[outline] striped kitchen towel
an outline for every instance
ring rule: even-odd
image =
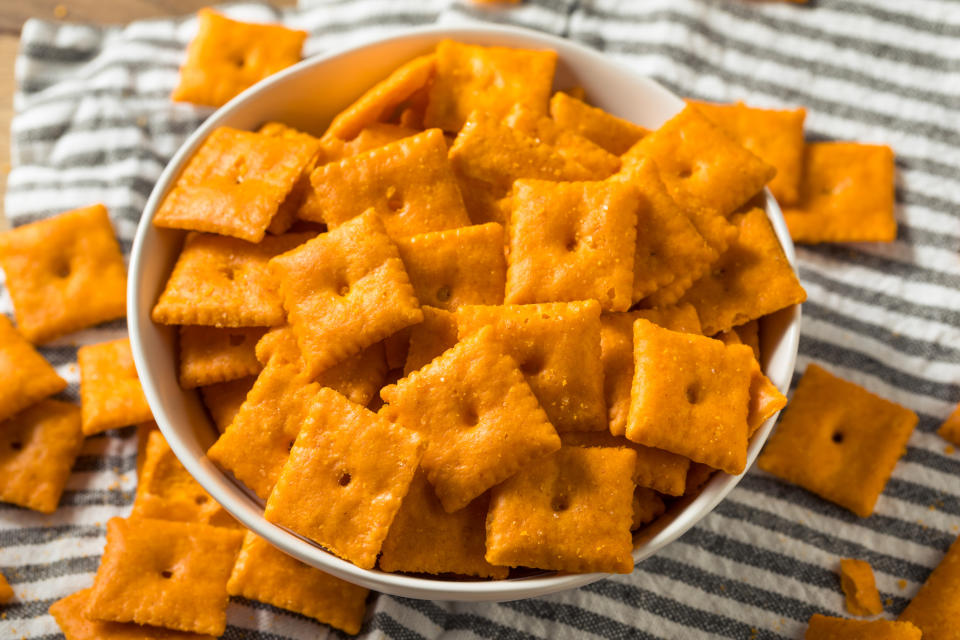
[[[558,34],[595,47],[649,75],[683,96],[772,107],[807,106],[809,137],[890,144],[897,153],[899,238],[892,244],[833,245],[798,248],[800,274],[807,293],[798,372],[812,361],[918,412],[922,419],[872,516],[865,520],[755,469],[700,525],[633,571],[568,593],[518,602],[478,604],[417,601],[380,595],[372,601],[362,636],[401,638],[481,637],[514,638],[800,638],[811,613],[844,614],[835,568],[840,557],[862,557],[874,566],[887,617],[895,616],[915,593],[960,529],[960,454],[950,454],[934,430],[960,398],[960,5],[954,0],[812,0],[806,5],[731,0],[537,0],[496,8],[459,0],[304,0],[298,8],[282,12],[260,5],[230,5],[223,10],[237,19],[281,21],[310,32],[307,55],[375,39],[418,24],[487,21],[513,23]],[[195,23],[188,18],[143,21],[116,28],[30,21],[24,27],[18,60],[12,159],[5,210],[14,225],[98,201],[107,204],[126,251],[151,187],[171,154],[211,111],[167,100]],[[46,612],[51,601],[89,585],[99,561],[107,518],[128,513],[135,484],[135,436],[127,430],[87,439],[58,512],[48,516],[0,504],[0,569],[14,586],[18,599],[0,610],[0,638],[57,638],[59,630]],[[303,639],[340,635],[302,617],[247,600],[231,603],[226,638]],[[122,321],[74,335],[41,349],[70,383],[66,396],[77,397],[76,346],[124,335]],[[10,298],[0,284],[0,310],[11,314]]]

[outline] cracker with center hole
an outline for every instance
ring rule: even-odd
[[[575,132],[561,127],[552,119],[527,110],[520,104],[515,104],[505,121],[509,126],[542,143],[553,147],[558,154],[571,161],[579,164],[591,172],[591,179],[601,180],[615,174],[620,168],[620,158]]]
[[[384,541],[379,562],[379,569],[389,572],[406,572],[436,574],[451,574],[499,579],[507,578],[509,572],[508,568],[493,566],[485,560],[485,521],[489,499],[488,493],[481,495],[465,507],[453,513],[446,512],[421,468],[416,474]]]
[[[841,242],[893,242],[896,238],[897,226],[894,208],[895,167],[893,152],[889,146],[838,142],[820,142],[807,144],[804,159],[804,165],[799,198],[795,206],[784,208],[783,213],[793,241],[800,243]]]
[[[626,433],[628,439],[652,447],[664,449],[733,474],[741,473],[745,469],[747,449],[747,423],[750,387],[755,361],[751,350],[743,345],[726,346],[721,342],[707,337],[671,331],[642,318],[634,322],[634,374]]]
[[[872,616],[882,613],[883,607],[879,593],[876,588],[873,570],[869,563],[861,560],[847,558],[840,561],[839,568],[841,587],[844,593],[846,609],[851,614],[857,616]]]
[[[201,523],[224,527],[239,527],[238,523],[208,494],[186,470],[175,456],[159,430],[153,430],[148,434],[144,454],[144,462],[138,474],[136,495],[130,517]]]
[[[602,431],[608,427],[603,391],[603,372],[600,354],[600,305],[595,301],[580,302],[498,306],[462,306],[454,313],[459,339],[463,339],[487,325],[493,325],[495,336],[504,344],[505,352],[515,360],[556,431]]]
[[[786,481],[802,487],[863,517],[870,515],[906,444],[919,419],[913,411],[875,395],[855,384],[832,375],[818,365],[810,363],[802,377],[784,414],[757,461],[760,468]]]
[[[89,619],[86,614],[92,589],[87,588],[60,599],[50,605],[49,611],[67,640],[215,640],[213,636],[177,631],[160,627],[151,627],[134,623],[103,622]]]
[[[160,227],[216,233],[256,243],[262,240],[268,227],[308,166],[314,161],[320,149],[320,141],[310,136],[276,136],[224,127],[219,127],[212,132],[190,159],[175,185],[165,197],[153,219],[153,224]]]
[[[384,343],[377,342],[362,351],[324,370],[312,379],[320,385],[331,388],[344,395],[357,404],[366,405],[383,385],[387,372]],[[272,358],[284,363],[300,367],[302,361],[296,339],[288,324],[270,330],[257,344],[257,357],[264,365]]]
[[[250,86],[267,77],[298,62],[301,56],[302,46],[308,34],[304,31],[290,29],[278,24],[249,23],[232,20],[207,7],[197,12],[197,33],[188,46],[185,60],[180,69],[180,81],[171,96],[172,100],[216,107],[221,106]]]
[[[441,130],[433,129],[318,167],[311,176],[312,192],[309,197],[314,209],[301,209],[299,214],[302,218],[326,222],[331,229],[339,227],[370,208],[378,214],[391,238],[402,238],[417,234],[466,226],[470,223],[447,153],[446,143]]]
[[[925,637],[935,640],[939,638],[948,639],[955,637],[957,629],[957,617],[960,612],[960,602],[956,599],[960,587],[960,539],[953,541],[949,549],[929,576],[913,599],[901,613],[898,620],[913,624],[921,630]]]
[[[845,619],[817,614],[813,614],[809,620],[804,640],[921,640],[922,631],[909,622],[899,622],[884,620],[865,621]]]
[[[633,480],[638,488],[648,488],[667,495],[683,495],[687,472],[690,465],[690,460],[682,456],[660,449],[645,446],[628,440],[623,436],[616,436],[606,431],[599,432],[566,432],[560,435],[562,446],[600,447],[614,448],[619,447],[633,449],[637,454]]]
[[[514,474],[524,465],[558,449],[560,440],[513,358],[505,354],[492,329],[486,327],[462,341],[430,363],[379,392],[386,405],[380,413],[401,425],[420,434],[427,445],[421,464],[445,510],[451,513],[463,508],[483,492]]]
[[[247,530],[243,543],[227,585],[228,594],[268,604],[312,618],[351,634],[358,634],[363,621],[369,590],[342,580],[304,563],[281,551],[252,532]]]
[[[15,328],[5,315],[0,315],[0,376],[3,380],[0,390],[0,421],[7,419],[23,409],[66,388],[68,383],[57,374],[55,370]]]
[[[310,190],[310,175],[318,163],[329,161],[327,150],[323,147],[322,142],[310,135],[278,122],[269,122],[260,127],[258,133],[265,135],[297,140],[310,144],[315,144],[320,147],[319,151],[309,160],[303,166],[291,190],[281,203],[267,228],[268,232],[275,235],[286,233],[296,220],[298,212],[303,205]]]
[[[408,489],[427,444],[417,433],[392,423],[384,417],[350,401],[331,389],[321,388],[316,401],[302,425],[295,444],[266,505],[265,516],[267,520],[285,527],[320,544],[333,553],[365,569],[373,567],[389,527]]]
[[[14,597],[14,591],[2,573],[0,573],[0,605],[10,602]]]
[[[18,328],[25,338],[34,344],[46,342],[65,334],[100,323],[124,317],[126,312],[126,267],[105,206],[97,204],[21,226],[0,234],[0,265],[4,270]]]
[[[641,487],[637,487],[634,493],[632,505],[633,514],[631,528],[632,531],[639,529],[640,527],[653,521],[665,512],[666,508],[664,503],[660,496],[655,491],[648,488]]]
[[[388,120],[396,108],[409,99],[419,90],[427,86],[433,77],[437,66],[436,55],[432,53],[417,57],[405,63],[393,71],[388,77],[374,85],[334,118],[324,135],[324,139],[335,138],[346,141],[354,140],[363,129],[373,124]]]
[[[756,208],[732,218],[739,229],[738,238],[711,268],[709,273],[693,284],[680,300],[696,307],[705,335],[713,335],[806,300],[806,293],[789,263],[766,215],[763,210]]]
[[[279,293],[267,267],[269,259],[299,245],[316,235],[308,232],[266,237],[258,245],[219,235],[195,233],[187,234],[184,245],[165,287],[152,311],[152,321],[165,324],[201,325],[221,327],[259,327],[280,325],[284,320],[284,313]]]
[[[745,148],[776,169],[776,174],[767,185],[781,206],[795,203],[798,198],[799,187],[803,170],[805,108],[787,110],[763,109],[749,106],[740,101],[734,104],[723,104],[695,101],[688,101]]]
[[[513,187],[513,208],[509,228],[509,249],[505,301],[510,304],[596,299],[606,311],[627,311],[632,302],[639,194],[635,186],[615,181],[575,182],[555,182],[535,180],[517,180]]]
[[[937,431],[938,435],[950,442],[956,445],[960,445],[960,404],[958,404],[951,413],[940,426]]]
[[[234,380],[205,386],[200,388],[202,399],[219,433],[224,433],[233,420],[245,400],[247,395],[255,383],[257,376],[250,376]]]
[[[138,377],[133,359],[129,338],[122,339],[82,347],[77,351],[78,366],[80,373],[80,390],[83,434],[88,436],[107,430],[152,420],[152,414]]]
[[[601,360],[603,368],[604,394],[608,415],[610,434],[621,436],[625,434],[634,370],[633,337],[633,322],[638,318],[645,318],[661,326],[676,331],[700,334],[700,326],[696,311],[691,305],[687,304],[657,309],[650,309],[631,312],[607,313],[601,315]]]
[[[199,326],[180,326],[180,371],[179,378],[181,387],[186,389],[209,385],[255,375],[260,372],[261,366],[255,355],[255,347],[258,341],[265,333],[266,328],[223,328]]]
[[[231,473],[264,500],[268,498],[293,445],[301,424],[306,418],[320,388],[318,384],[309,382],[300,372],[297,366],[277,361],[268,363],[257,379],[227,429],[210,448],[207,453],[210,459]]]
[[[421,322],[423,317],[418,301],[396,247],[387,234],[384,224],[372,209],[333,230],[317,237],[302,246],[270,261],[270,269],[279,282],[284,305],[299,346],[307,375],[314,378],[321,372],[406,327]]]
[[[445,310],[452,310],[465,304],[499,305],[503,303],[507,267],[504,258],[504,229],[495,222],[418,235],[397,241],[397,246],[414,289],[421,303]]]
[[[573,96],[563,92],[557,92],[552,96],[549,106],[550,115],[559,127],[574,132],[598,145],[612,154],[619,156],[626,152],[637,142],[650,132],[645,128],[589,105]]]
[[[458,329],[456,319],[452,313],[425,305],[423,309],[424,321],[411,329],[409,348],[404,368],[405,376],[421,368],[446,351],[454,346],[458,340]]]
[[[547,103],[552,85],[557,58],[556,52],[549,50],[537,51],[512,48],[471,45],[443,39],[436,48],[436,75],[430,90],[424,121],[425,127],[438,127],[449,132],[458,132],[472,112],[481,111],[496,119],[503,118],[514,104],[519,103],[525,108],[539,115],[546,115]]]
[[[637,226],[632,301],[636,302],[655,293],[646,306],[667,306],[674,303],[720,256],[697,230],[689,216],[667,192],[653,161],[643,158],[631,167],[630,172],[618,174],[614,179],[631,185],[641,194],[637,212]]]
[[[759,363],[755,361],[750,388],[750,397],[748,413],[748,438],[752,437],[755,432],[771,417],[787,405],[787,399],[766,375],[760,369]]]
[[[123,622],[160,626],[181,631],[220,636],[225,630],[228,599],[226,584],[244,535],[239,531],[197,523],[176,522],[144,518],[130,519],[112,518],[107,523],[107,540],[100,566],[96,574],[86,615],[95,620]]]
[[[486,525],[487,561],[493,564],[514,567],[520,566],[559,571],[629,573],[633,570],[631,526],[633,519],[634,486],[631,478],[636,456],[633,450],[618,448],[588,448],[564,446],[554,453],[526,465],[516,474],[492,490]]]

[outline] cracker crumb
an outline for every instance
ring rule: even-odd
[[[897,582],[899,589],[903,590],[906,588],[907,584],[906,580],[902,579],[901,579]]]
[[[53,8],[53,13],[56,18],[61,20],[67,17],[69,11],[66,5],[62,4],[58,4]]]

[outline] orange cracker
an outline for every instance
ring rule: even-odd
[[[371,209],[362,215],[288,253],[271,260],[270,268],[279,281],[288,319],[296,336],[308,376],[312,377],[401,329],[419,322],[424,318],[396,247],[387,235],[383,222]]]
[[[409,347],[404,368],[404,375],[406,376],[427,364],[457,343],[458,337],[458,329],[456,320],[450,312],[424,305],[423,310],[424,318],[423,322],[413,327],[411,331]]]
[[[509,572],[508,568],[493,566],[485,560],[485,521],[489,499],[487,494],[482,495],[463,508],[453,513],[446,512],[422,470],[418,470],[384,541],[379,566],[382,571],[465,575],[499,579],[507,578]]]
[[[815,364],[809,364],[794,393],[792,400],[758,460],[760,468],[784,480],[798,485],[863,517],[870,515],[918,420],[915,412],[870,393],[857,385],[834,376]]]
[[[941,425],[937,432],[941,437],[956,445],[960,445],[960,404],[958,404],[951,413]]]
[[[352,104],[336,116],[324,134],[324,138],[336,138],[347,141],[352,140],[366,127],[372,124],[387,120],[394,110],[430,82],[436,70],[436,55],[431,53],[413,59],[405,63],[391,73],[388,77],[374,85]]]
[[[373,567],[388,529],[405,495],[427,444],[418,434],[394,424],[332,390],[324,388],[318,392],[318,399],[303,424],[294,446],[266,506],[265,519],[288,528],[322,545],[335,554],[365,569]]]
[[[450,149],[450,158],[459,174],[488,183],[506,195],[516,179],[525,178],[556,181],[569,180],[589,180],[593,175],[582,166],[561,156],[551,147],[510,127],[487,113],[472,113]]]
[[[957,629],[957,617],[960,612],[960,601],[956,598],[960,588],[960,542],[955,540],[938,565],[929,576],[914,598],[901,613],[898,620],[915,625],[922,631],[925,638],[940,639],[955,638]]]
[[[849,559],[841,559],[839,567],[841,586],[845,596],[845,602],[847,610],[850,614],[858,616],[871,616],[880,614],[883,610],[883,606],[875,584],[874,574],[871,565],[863,560]]]
[[[86,614],[92,589],[87,588],[56,601],[49,607],[49,611],[67,640],[214,640],[213,636],[183,632],[159,627],[151,627],[134,623],[103,622],[89,619]]]
[[[358,633],[363,621],[369,590],[342,580],[303,563],[284,553],[248,530],[227,585],[227,593],[268,604],[304,615],[352,634]]]
[[[767,186],[782,206],[796,203],[803,169],[805,109],[778,110],[750,107],[741,102],[733,104],[722,104],[694,101],[688,101],[723,129],[745,148],[775,168],[776,174]]]
[[[755,367],[750,389],[750,400],[748,416],[748,438],[752,437],[755,432],[770,418],[787,405],[787,399],[765,374],[761,373],[759,365]]]
[[[631,530],[636,530],[654,520],[664,513],[666,509],[664,502],[658,494],[653,490],[641,487],[637,487],[634,493],[633,500],[633,514]]]
[[[0,421],[5,420],[21,410],[47,397],[63,390],[68,385],[54,369],[14,327],[6,315],[0,315],[0,374],[4,382],[0,387]]]
[[[4,576],[0,573],[0,605],[10,602],[14,597],[14,591]]]
[[[812,614],[803,640],[921,640],[921,630],[909,622],[899,622],[884,620],[865,621],[844,619],[816,614]]]
[[[306,380],[297,366],[277,361],[269,363],[260,374],[229,426],[206,453],[210,459],[231,473],[264,500],[269,496],[299,432],[301,423],[305,420],[319,390],[319,385]]]
[[[344,395],[357,404],[366,405],[376,394],[383,384],[387,371],[384,346],[383,342],[378,342],[366,348],[362,351],[320,372],[313,380],[321,386],[329,387]],[[257,358],[265,364],[274,357],[280,362],[302,366],[299,348],[292,330],[288,325],[271,329],[257,344]]]
[[[311,176],[311,208],[299,211],[301,218],[326,222],[332,229],[340,226],[368,209],[373,209],[382,219],[388,234],[395,238],[465,226],[470,223],[447,153],[447,146],[441,131],[433,129],[317,168]]]
[[[633,449],[637,455],[633,479],[638,488],[648,488],[664,494],[678,496],[684,493],[687,473],[691,460],[679,455],[635,443],[622,436],[615,436],[605,431],[601,432],[566,432],[561,435],[561,441],[564,446],[605,447],[619,447]]]
[[[107,522],[107,543],[95,578],[86,614],[90,619],[161,626],[182,631],[220,636],[225,630],[228,598],[226,584],[243,537],[242,532],[203,524],[167,521],[144,518],[129,519],[113,518]]]
[[[690,304],[623,313],[609,313],[601,315],[601,359],[603,367],[604,394],[608,414],[610,434],[621,436],[625,434],[630,402],[632,384],[634,373],[633,322],[638,318],[645,318],[670,330],[699,334],[700,326],[696,311]]]
[[[64,334],[107,321],[124,317],[126,310],[126,267],[105,207],[98,204],[18,227],[0,234],[0,265],[4,270],[18,328],[25,338],[35,344],[49,341]]]
[[[142,389],[133,360],[129,338],[81,347],[77,353],[80,376],[80,388],[83,435],[92,435],[107,430],[152,420],[152,414]]]
[[[556,52],[548,50],[538,51],[511,48],[479,46],[444,40],[436,48],[437,67],[424,119],[425,127],[438,127],[450,132],[458,132],[471,113],[478,110],[498,119],[503,118],[515,103],[539,115],[546,115],[547,103],[552,85],[557,57]]]
[[[138,474],[137,492],[130,517],[204,523],[224,527],[238,527],[237,523],[199,484],[186,470],[175,456],[159,430],[153,430],[148,434],[144,455],[144,463]]]
[[[223,327],[274,326],[285,321],[279,294],[266,266],[269,259],[306,241],[315,234],[304,232],[264,238],[258,245],[233,238],[210,234],[192,233],[187,235],[183,248],[161,295],[152,312],[154,323],[200,325]]]
[[[496,337],[504,344],[506,353],[516,360],[549,419],[558,431],[599,431],[608,428],[603,392],[603,372],[600,354],[600,306],[595,300],[581,302],[500,306],[461,306],[454,314],[458,327],[458,337],[463,339],[487,325],[494,325]]]
[[[559,571],[629,573],[633,570],[631,528],[633,517],[634,486],[630,476],[635,465],[636,453],[628,449],[564,447],[555,453],[528,464],[515,475],[493,489],[487,519],[487,561],[493,564],[513,567],[520,566]]]
[[[510,304],[595,299],[605,311],[627,311],[632,302],[639,194],[635,188],[622,182],[555,182],[519,179],[513,186],[513,208],[509,229],[509,250],[505,301]]]
[[[799,199],[795,207],[784,208],[784,217],[794,241],[800,243],[839,242],[891,242],[896,239],[897,227],[894,209],[894,182],[895,176],[894,155],[889,146],[838,142],[820,142],[807,144]]]
[[[549,106],[550,115],[559,127],[575,132],[613,154],[618,156],[624,153],[650,131],[627,120],[619,118],[563,92],[556,92],[551,99]]]
[[[320,147],[319,140],[310,136],[278,136],[220,127],[212,132],[191,158],[171,191],[167,194],[152,220],[155,226],[217,233],[253,242],[260,242],[280,207],[290,194],[308,165],[314,161]]]
[[[501,225],[492,223],[412,236],[396,243],[414,289],[421,303],[445,310],[452,310],[464,304],[503,304],[506,270],[504,256],[504,231]]]
[[[181,326],[180,331],[180,386],[187,389],[232,380],[257,374],[261,367],[255,355],[255,345],[265,332],[265,328],[238,328],[228,329],[199,326]]]
[[[615,179],[632,185],[639,191],[640,201],[637,210],[637,228],[632,299],[636,302],[655,292],[655,298],[651,299],[655,306],[666,306],[674,303],[695,281],[701,277],[718,258],[718,253],[708,244],[686,213],[667,192],[653,161],[643,158],[633,165],[628,173],[621,173]]]
[[[198,11],[197,34],[188,46],[186,59],[180,69],[180,81],[171,96],[172,100],[218,107],[257,82],[299,61],[303,44],[308,34],[304,31],[289,29],[277,24],[258,24],[234,21],[208,8]]]
[[[722,342],[702,336],[670,331],[641,318],[634,322],[634,358],[635,368],[626,433],[627,438],[641,444],[664,449],[733,474],[742,473],[746,463],[749,394],[755,360],[750,349],[742,345],[725,346]]]
[[[522,105],[516,104],[507,117],[506,121],[509,126],[522,132],[526,135],[552,147],[562,156],[581,165],[592,173],[592,178],[598,180],[606,178],[617,172],[621,166],[619,158],[593,142],[575,132],[562,128],[553,120],[544,116],[539,116],[523,109]]]
[[[806,293],[786,258],[769,221],[763,210],[755,208],[734,218],[739,230],[738,238],[713,266],[710,273],[699,280],[684,294],[681,300],[696,307],[705,335],[713,335],[795,304],[802,303],[806,298]]]
[[[251,376],[229,381],[205,386],[200,389],[203,401],[215,425],[220,433],[224,433],[233,420],[245,400],[247,395],[255,383],[257,376]]]
[[[517,472],[522,466],[559,448],[560,440],[512,357],[503,353],[503,347],[494,337],[492,328],[485,328],[462,341],[429,364],[381,391],[380,395],[387,404],[382,413],[399,424],[422,435],[427,445],[421,464],[444,509],[451,513],[463,508],[483,492]]]

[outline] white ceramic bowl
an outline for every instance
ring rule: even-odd
[[[570,41],[527,30],[497,25],[465,28],[427,27],[358,47],[308,59],[250,88],[213,114],[178,151],[160,177],[146,205],[132,249],[128,296],[128,324],[136,367],[155,418],[175,454],[197,481],[241,523],[290,555],[338,577],[381,592],[415,598],[470,601],[501,601],[531,597],[577,587],[603,578],[606,574],[548,574],[498,581],[450,581],[365,570],[332,555],[311,542],[263,519],[263,502],[206,459],[205,452],[218,435],[194,391],[183,391],[178,384],[175,333],[169,327],[154,325],[149,316],[178,254],[183,232],[155,228],[151,223],[155,212],[187,160],[213,129],[223,125],[252,130],[267,121],[280,121],[319,136],[334,115],[402,63],[431,49],[440,39],[449,38],[469,43],[553,50],[559,53],[556,88],[582,86],[593,104],[649,128],[656,128],[684,106],[681,100],[656,83],[590,49]],[[696,497],[679,501],[666,514],[636,537],[634,557],[638,563],[681,535],[713,509],[739,481],[740,476],[716,474]],[[798,347],[800,310],[797,306],[764,320],[764,371],[783,392],[790,383]],[[789,261],[794,264],[794,249],[777,203],[767,192],[766,209]],[[760,429],[749,447],[748,468],[773,427],[774,417]]]

